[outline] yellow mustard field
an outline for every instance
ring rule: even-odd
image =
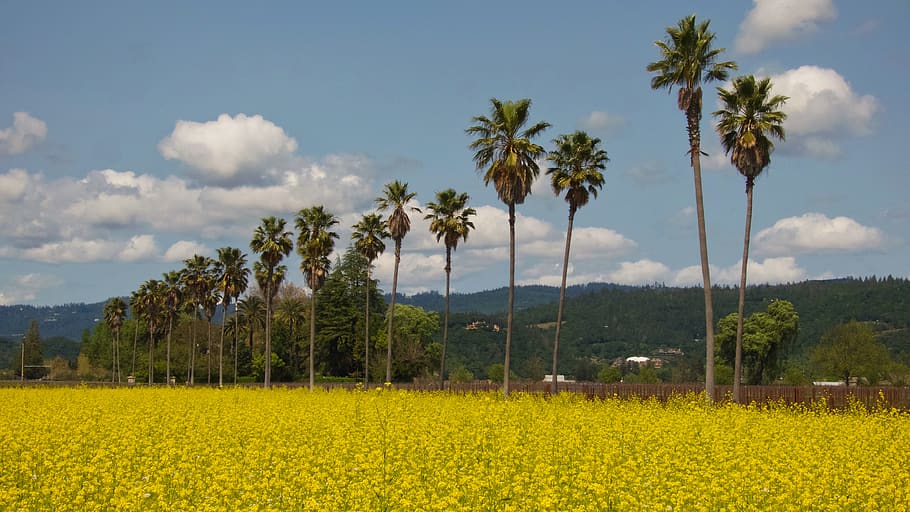
[[[651,511],[830,510],[910,511],[910,416],[894,411],[830,413],[821,408],[810,409],[710,406],[691,396],[667,403],[611,400],[591,402],[569,394],[560,397],[432,394],[390,390],[332,391],[229,389],[70,389],[0,389],[0,510],[108,511],[359,510]]]

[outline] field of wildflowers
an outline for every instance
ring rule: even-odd
[[[246,510],[515,510],[708,510],[910,510],[910,415],[891,410],[830,412],[823,408],[709,406],[696,398],[679,398],[668,403],[628,400],[588,401],[568,393],[554,398],[519,394],[507,400],[496,394],[464,395],[374,389],[366,392],[240,389],[48,389],[0,389],[0,510],[204,510],[215,511]]]

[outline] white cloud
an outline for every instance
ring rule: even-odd
[[[189,241],[181,240],[171,245],[165,252],[163,256],[163,260],[170,262],[179,262],[197,255],[208,255],[212,254],[211,249],[200,243],[193,241]]]
[[[636,285],[651,284],[662,281],[669,275],[670,269],[662,263],[646,259],[633,262],[622,262],[617,270],[607,274],[607,281],[612,283],[632,285]]]
[[[124,244],[105,240],[88,240],[76,238],[71,240],[47,243],[40,246],[23,250],[21,256],[26,259],[49,263],[78,263],[96,261],[112,261],[124,248]]]
[[[625,172],[624,174],[640,185],[649,185],[669,182],[673,178],[662,163],[654,161],[649,161],[633,167]]]
[[[759,262],[750,258],[747,271],[747,285],[760,284],[775,284],[801,281],[807,279],[807,272],[797,264],[795,258],[788,256],[784,257],[767,258]],[[727,285],[738,286],[741,278],[742,260],[730,266],[722,268],[711,265],[710,268],[712,285]],[[677,271],[673,277],[672,284],[678,286],[696,286],[701,287],[703,283],[701,265],[693,265]]]
[[[4,174],[0,174],[0,202],[16,202],[22,200],[25,196],[26,192],[32,181],[27,171],[20,169],[13,169]]]
[[[761,230],[755,237],[755,253],[773,256],[826,251],[856,251],[881,248],[884,243],[884,234],[877,228],[864,226],[850,218],[841,216],[830,218],[820,213],[807,213],[801,216],[785,218],[777,221],[772,227]]]
[[[216,120],[203,123],[181,120],[177,122],[172,133],[158,144],[159,151],[164,158],[179,160],[201,171],[204,177],[214,182],[233,182],[244,170],[254,176],[260,175],[266,166],[283,157],[290,157],[297,150],[297,142],[286,134],[283,129],[259,115],[249,116],[242,114],[233,117],[222,113]]]
[[[625,124],[625,119],[620,116],[602,111],[592,111],[590,114],[578,122],[577,126],[581,129],[593,132],[604,132],[613,133]]]
[[[737,51],[747,54],[754,54],[771,45],[804,37],[817,31],[820,23],[833,21],[838,14],[832,0],[754,0],[754,6],[740,26],[735,45]]]
[[[27,303],[35,301],[39,293],[44,290],[58,287],[63,284],[63,280],[57,276],[37,273],[31,273],[23,275],[19,275],[3,286],[4,290],[0,290],[0,305],[7,305]]]
[[[638,247],[635,242],[608,228],[586,227],[573,229],[571,253],[570,258],[575,259],[612,258],[628,253]],[[558,258],[564,255],[565,235],[544,240],[537,240],[522,245],[521,249],[525,254],[544,257]]]
[[[773,93],[789,97],[782,109],[788,116],[785,124],[788,140],[782,147],[793,148],[810,156],[830,159],[839,156],[841,151],[835,139],[851,136],[865,136],[873,133],[873,118],[880,109],[879,101],[873,96],[856,94],[847,80],[833,69],[806,65],[770,77],[773,83]],[[760,69],[759,74],[764,74]]]
[[[45,122],[31,116],[25,112],[15,112],[13,115],[14,118],[12,127],[0,131],[0,155],[5,154],[14,155],[23,153],[45,140],[47,133],[47,127]]]
[[[153,235],[138,235],[132,237],[127,243],[125,247],[118,253],[118,259],[127,262],[131,262],[154,259],[158,253],[158,249]]]

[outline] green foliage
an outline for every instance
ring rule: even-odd
[[[450,371],[448,377],[451,382],[456,383],[463,383],[472,382],[475,378],[474,374],[469,370],[463,366],[459,365]]]
[[[398,305],[396,308],[393,329],[394,340],[392,366],[392,377],[394,381],[409,381],[417,377],[429,375],[436,367],[438,363],[439,351],[438,343],[434,343],[434,337],[439,334],[440,321],[438,312],[428,312],[421,308],[407,305]],[[376,338],[376,346],[377,350],[386,348],[386,332],[379,332]],[[385,321],[387,326],[388,314]]]
[[[872,327],[865,323],[852,321],[834,327],[826,332],[822,337],[819,345],[810,352],[810,359],[814,369],[821,375],[827,377],[835,377],[849,384],[852,377],[864,378],[869,384],[876,384],[886,376],[892,364],[887,347],[875,340]]]
[[[19,347],[19,351],[15,353],[14,360],[14,370],[17,376],[22,377],[22,367],[24,358],[24,375],[26,379],[37,379],[47,376],[47,370],[42,367],[44,360],[42,350],[42,341],[40,335],[37,321],[33,320],[30,324],[28,329]]]
[[[777,378],[780,372],[778,358],[783,346],[795,340],[799,330],[799,317],[792,303],[784,300],[774,300],[769,303],[765,312],[756,312],[747,317],[743,324],[743,360],[744,378],[750,384],[768,384]],[[718,321],[716,332],[716,353],[728,364],[732,365],[734,360],[737,323],[738,314],[733,313]],[[720,382],[716,374],[715,380]]]
[[[607,384],[610,383],[616,383],[622,381],[622,375],[621,371],[618,367],[612,366],[604,366],[598,373],[598,382]]]
[[[252,376],[256,382],[262,382],[264,378],[266,365],[265,362],[265,356],[261,353],[257,353],[252,360]],[[273,351],[271,354],[271,368],[275,380],[282,380],[280,377],[281,371],[285,366],[285,362]]]

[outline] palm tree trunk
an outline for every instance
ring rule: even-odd
[[[148,384],[152,385],[154,381],[154,376],[153,378],[154,371],[153,366],[154,356],[153,352],[154,348],[154,332],[150,325],[149,332],[149,367]]]
[[[273,271],[270,266],[267,277],[266,317],[266,324],[265,329],[266,333],[265,348],[265,359],[264,382],[264,388],[270,388],[271,372],[271,317],[272,297],[271,290]]]
[[[134,341],[132,354],[131,373],[129,373],[133,376],[135,376],[136,357],[137,349],[138,335],[139,329],[138,318],[134,327]]]
[[[309,357],[309,387],[310,391],[314,391],[314,350],[315,342],[316,300],[316,291],[312,289],[310,320],[310,334]]]
[[[562,319],[564,309],[567,278],[567,270],[569,261],[572,231],[573,229],[574,217],[576,210],[574,206],[570,205],[569,212],[568,223],[564,256],[560,294],[554,340],[552,378],[552,384],[553,394],[558,393],[558,350]]]
[[[171,348],[173,325],[173,315],[169,314],[168,323],[169,321],[168,328],[167,342],[166,353],[166,383],[170,386],[171,378],[170,368],[171,352]]]
[[[207,384],[211,384],[211,358],[212,336],[212,324],[210,316],[207,321]]]
[[[700,256],[703,280],[705,308],[706,344],[705,389],[708,398],[712,401],[716,399],[714,376],[714,331],[713,308],[707,245],[700,161],[700,131],[699,124],[701,116],[701,101],[692,100],[686,110],[687,125],[690,147],[690,158],[694,176]]]
[[[117,382],[120,383],[121,381],[121,377],[122,371],[121,373],[120,354],[120,330],[118,326],[118,330],[116,334],[116,354],[115,359],[117,371],[116,370],[117,376]]]
[[[371,262],[368,262],[366,277],[365,321],[365,358],[364,381],[365,388],[369,383],[369,354],[370,352],[369,347],[370,343],[369,338],[369,309],[370,287],[370,268]]]
[[[194,384],[194,362],[196,339],[196,317],[198,309],[198,305],[194,303],[193,311],[191,320],[192,326],[191,342],[188,351],[188,365],[187,384],[191,385]]]
[[[112,339],[112,343],[111,347],[112,351],[112,379],[111,381],[112,383],[116,381],[116,335]]]
[[[225,303],[229,304],[229,300],[227,293],[224,294],[225,299],[222,304],[222,316],[221,333],[219,345],[219,358],[218,362],[219,366],[218,381],[219,388],[223,387],[223,348],[224,336],[226,321],[226,314],[227,306]]]
[[[386,378],[385,382],[391,382],[392,377],[391,370],[392,355],[393,327],[394,315],[397,287],[398,273],[400,261],[401,240],[395,240],[395,261],[393,273],[393,283],[391,300],[388,318],[387,351]]]
[[[444,390],[445,380],[445,367],[447,347],[449,316],[450,283],[451,265],[451,248],[447,244],[446,249],[446,264],[445,268],[446,276],[446,287],[445,296],[443,336],[443,340],[441,360],[440,383],[440,390]]]
[[[509,281],[508,308],[507,313],[507,327],[505,347],[504,369],[503,380],[503,393],[505,397],[509,397],[510,356],[514,302],[514,284],[515,262],[515,207],[514,203],[509,203],[509,230],[510,242]]]
[[[733,395],[735,403],[741,403],[742,357],[742,341],[743,335],[744,313],[745,292],[747,277],[747,270],[750,240],[752,214],[753,194],[754,178],[747,177],[746,189],[747,203],[745,226],[744,243],[739,294],[736,340],[734,372]]]
[[[239,321],[237,303],[239,295],[235,297],[234,324],[233,330],[234,368],[233,382],[236,386],[238,375],[238,367],[239,345],[238,341]]]

